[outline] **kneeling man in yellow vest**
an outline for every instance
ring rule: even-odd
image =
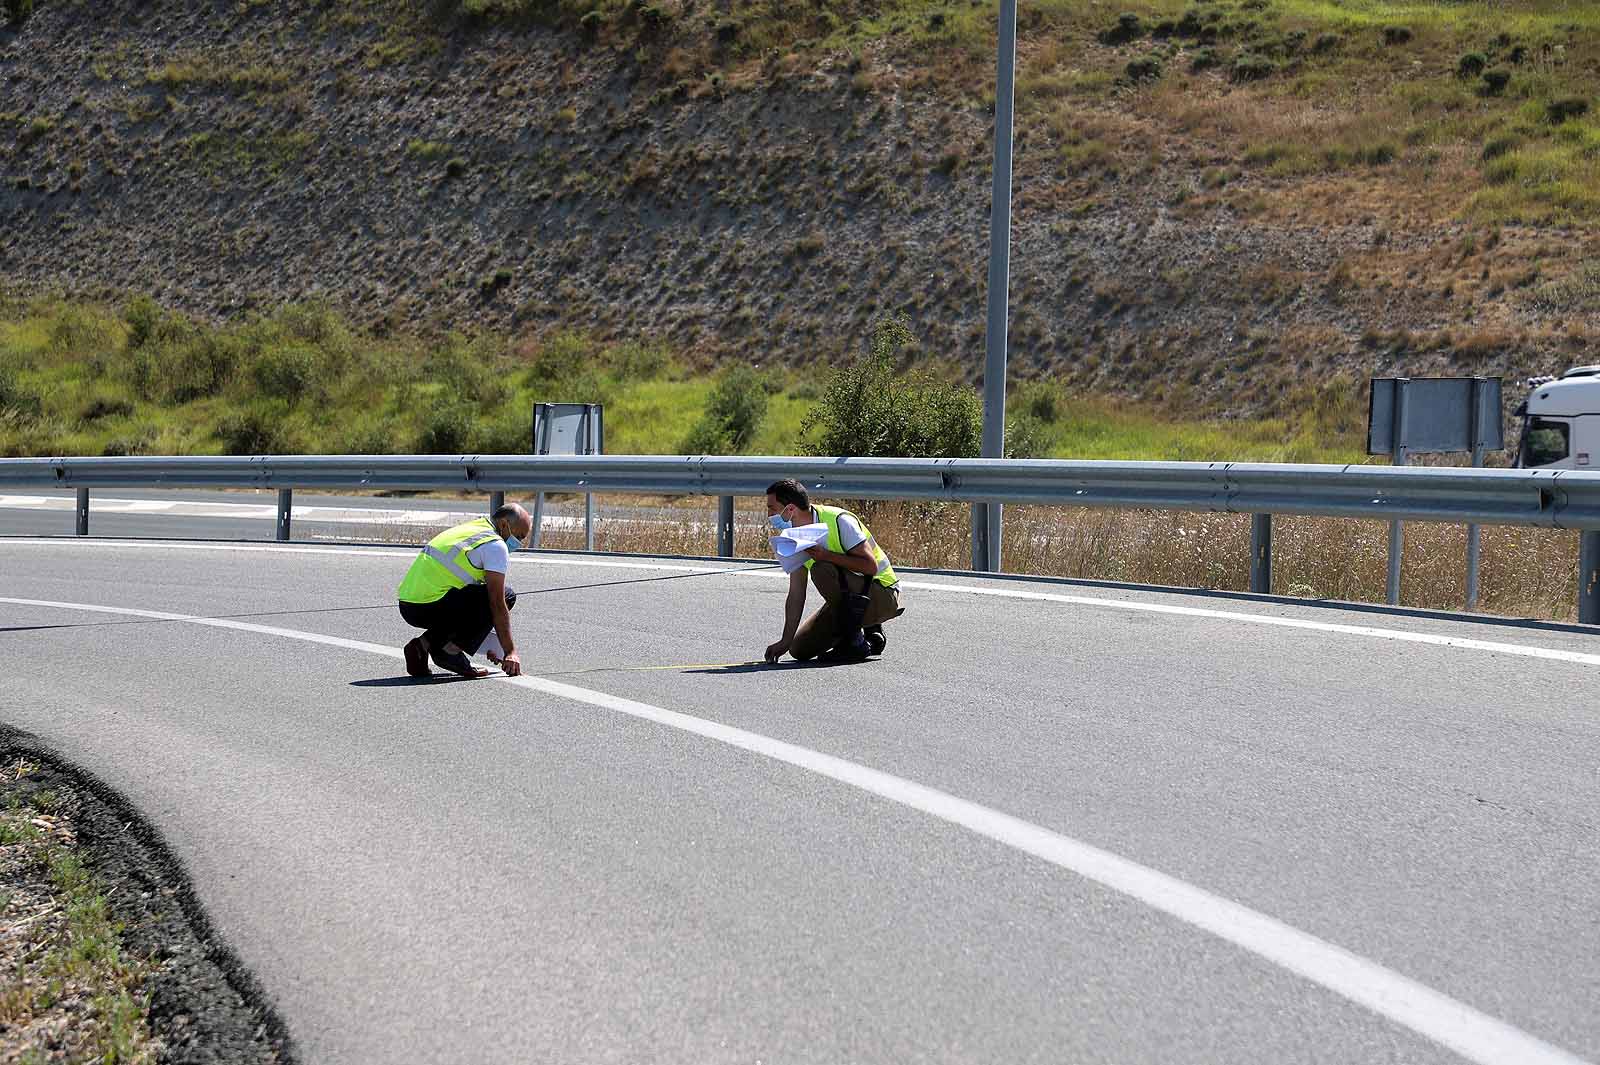
[[[766,497],[769,523],[774,532],[810,524],[826,524],[826,542],[805,551],[808,560],[791,574],[782,638],[765,649],[766,661],[775,662],[786,652],[802,662],[818,657],[825,661],[855,662],[883,652],[887,642],[882,623],[905,612],[899,604],[898,580],[889,559],[860,518],[845,509],[811,504],[805,488],[793,479],[783,479],[769,486]],[[825,605],[802,623],[808,579],[824,597]]]
[[[469,656],[481,650],[510,677],[521,673],[520,659],[513,639],[509,615],[517,595],[505,582],[510,553],[531,535],[532,523],[528,512],[520,505],[508,504],[495,510],[492,515],[452,527],[432,539],[413,562],[398,589],[399,611],[408,624],[426,630],[404,646],[407,673],[416,677],[430,676],[429,659],[447,671],[466,677],[482,677],[489,671],[473,665]]]

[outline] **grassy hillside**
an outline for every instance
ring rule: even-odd
[[[602,343],[571,331],[516,339],[490,333],[431,338],[374,335],[354,327],[324,305],[295,305],[228,327],[212,327],[139,298],[121,308],[49,301],[0,307],[0,455],[274,453],[527,453],[532,405],[541,401],[604,402],[610,453],[802,453],[814,446],[818,408],[832,374],[829,368],[709,371],[663,345]],[[1012,443],[1018,455],[1095,458],[1359,460],[1359,392],[1345,381],[1300,395],[1297,418],[1229,424],[1173,421],[1108,401],[1067,397],[1059,387],[1038,382],[1019,385],[1012,399]]]

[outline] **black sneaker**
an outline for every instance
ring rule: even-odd
[[[866,639],[859,635],[854,643],[837,646],[826,651],[818,656],[820,661],[831,663],[857,663],[865,661],[871,654],[871,649]]]
[[[886,648],[887,640],[881,625],[875,625],[864,628],[864,637],[872,655],[877,656],[882,654]]]
[[[428,654],[433,663],[450,672],[469,679],[481,678],[487,675],[488,671],[474,666],[466,655],[460,651],[449,652],[437,647],[429,647]]]

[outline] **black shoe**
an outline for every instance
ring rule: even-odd
[[[858,635],[853,643],[839,645],[824,652],[818,656],[819,660],[828,663],[857,663],[866,661],[871,654],[871,649],[866,639]]]
[[[408,642],[404,647],[404,653],[407,672],[410,676],[419,678],[431,676],[432,672],[428,665],[428,654],[419,636]]]
[[[881,625],[874,625],[865,627],[864,637],[872,655],[877,656],[882,654],[886,648],[887,640]]]
[[[474,666],[466,655],[459,651],[449,652],[437,647],[429,647],[428,654],[433,663],[450,672],[462,677],[472,679],[479,678],[487,675],[488,671]]]

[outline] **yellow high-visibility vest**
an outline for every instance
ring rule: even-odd
[[[414,603],[428,603],[437,601],[453,590],[485,581],[485,572],[472,564],[467,556],[469,552],[499,536],[489,518],[480,518],[453,527],[438,534],[423,548],[406,573],[397,591],[399,601]]]
[[[839,554],[845,554],[839,532],[838,521],[841,514],[848,514],[855,519],[866,537],[866,543],[878,567],[878,572],[873,579],[886,587],[894,587],[899,581],[886,554],[879,545],[864,521],[857,515],[842,508],[815,505],[813,509],[819,519],[826,524],[828,531],[825,546],[827,550]],[[807,559],[804,567],[809,570],[815,560]]]

